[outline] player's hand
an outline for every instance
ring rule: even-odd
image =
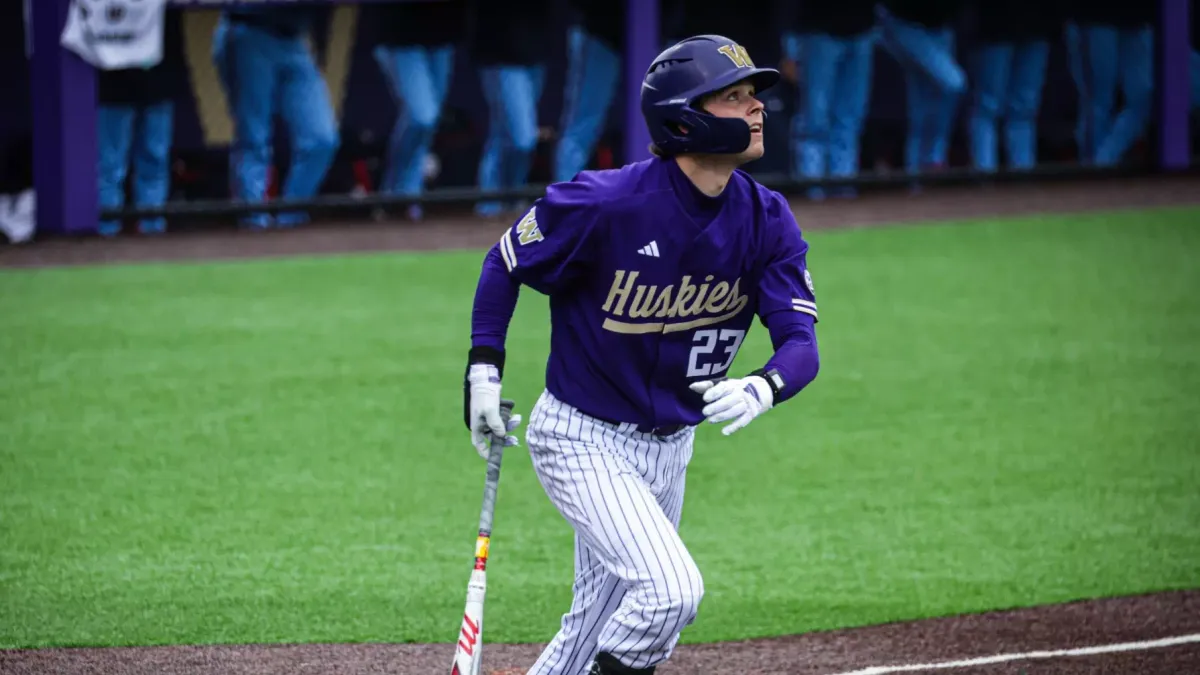
[[[495,365],[484,364],[474,364],[469,367],[467,379],[469,388],[469,410],[468,415],[472,444],[482,458],[487,459],[492,438],[504,438],[506,446],[519,446],[519,438],[509,433],[518,427],[522,419],[520,415],[512,414],[506,426],[501,415],[501,386],[499,372]]]
[[[754,419],[773,406],[774,398],[771,388],[764,378],[754,375],[743,378],[727,379],[716,382],[712,380],[697,382],[689,386],[691,390],[703,396],[703,401],[707,404],[702,411],[709,423],[731,422],[722,428],[722,433],[727,436],[746,426]]]

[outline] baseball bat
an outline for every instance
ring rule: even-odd
[[[483,611],[486,588],[486,568],[489,552],[493,518],[502,458],[504,449],[504,437],[497,438],[493,436],[490,447],[482,506],[476,543],[474,565],[468,584],[465,610],[450,675],[480,675],[482,660]],[[506,429],[514,407],[513,401],[501,400],[501,416]]]

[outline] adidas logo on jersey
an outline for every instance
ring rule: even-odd
[[[656,241],[651,241],[649,244],[638,250],[638,254],[654,257],[660,257],[659,250]]]

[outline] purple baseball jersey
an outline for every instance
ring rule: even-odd
[[[506,232],[488,256],[491,263],[498,257],[514,288],[518,281],[550,297],[551,345],[545,384],[552,395],[599,419],[650,426],[693,425],[703,421],[701,397],[688,388],[692,382],[726,376],[756,316],[769,328],[777,350],[788,335],[807,334],[815,354],[816,301],[806,262],[808,247],[784,197],[755,183],[746,173],[736,171],[720,197],[701,194],[674,161],[655,158],[613,170],[581,172],[573,181],[553,184],[528,212]],[[486,262],[473,320],[473,345],[502,349],[508,316],[489,316],[480,305],[488,279]],[[813,378],[792,368],[776,402],[792,395]]]

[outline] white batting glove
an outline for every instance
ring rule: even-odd
[[[774,395],[767,381],[761,377],[753,375],[744,378],[728,379],[716,382],[710,380],[690,384],[691,390],[702,395],[706,405],[702,411],[709,423],[718,423],[734,420],[722,428],[722,433],[727,436],[746,426],[754,419],[771,408],[774,402]]]
[[[499,372],[496,366],[487,364],[475,364],[470,366],[468,374],[468,381],[470,389],[470,404],[469,408],[471,437],[472,443],[479,455],[484,459],[488,458],[492,438],[504,438],[506,447],[519,446],[519,439],[507,432],[515,430],[522,420],[521,415],[512,414],[506,426],[501,415],[500,399],[501,387]]]

